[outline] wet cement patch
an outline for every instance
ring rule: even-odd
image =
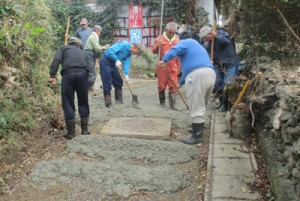
[[[80,161],[64,158],[56,159],[42,162],[35,167],[32,171],[32,180],[37,183],[41,183],[38,187],[46,189],[48,185],[51,186],[63,183],[71,183],[76,178],[82,180],[90,185],[96,185],[107,192],[113,192],[123,197],[128,197],[133,189],[164,193],[173,193],[185,189],[191,184],[188,176],[170,166],[145,167],[134,165],[127,165],[121,162],[112,161],[103,163]]]
[[[178,142],[172,142],[160,140],[151,140],[128,138],[117,137],[103,136],[79,136],[73,140],[68,142],[67,146],[67,150],[72,157],[75,154],[82,154],[86,155],[90,157],[103,157],[104,159],[119,160],[130,160],[138,162],[144,162],[160,164],[165,164],[169,165],[188,162],[199,157],[200,154],[197,148]]]
[[[185,163],[197,158],[201,155],[196,147],[186,145],[178,142],[173,142],[158,140],[149,140],[93,135],[95,136],[79,136],[68,142],[67,147],[68,157],[55,159],[38,163],[32,170],[32,181],[41,189],[46,189],[63,183],[73,184],[75,179],[92,186],[96,186],[108,195],[114,193],[122,197],[128,197],[133,190],[143,190],[151,192],[156,192],[168,194],[175,193],[189,187],[191,183],[190,178],[180,170],[176,169],[175,165]],[[77,155],[86,156],[84,161]],[[86,158],[90,158],[89,162]]]

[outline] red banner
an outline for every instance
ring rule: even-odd
[[[142,27],[143,25],[143,16],[142,5],[140,4],[129,4],[128,22],[128,27],[129,29],[132,28]]]

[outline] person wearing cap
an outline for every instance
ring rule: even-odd
[[[177,24],[173,22],[169,22],[166,26],[164,32],[162,36],[157,37],[152,48],[152,54],[156,54],[160,53],[159,58],[160,61],[168,50],[169,50],[175,45],[179,42],[179,38],[176,34],[177,26]],[[165,91],[168,85],[169,97],[169,106],[173,109],[175,109],[176,99],[176,89],[173,85],[173,83],[169,78],[169,77],[166,73],[161,67],[157,66],[156,72],[157,72],[158,87],[159,99],[160,105],[163,106],[165,105]],[[172,60],[170,61],[166,64],[166,70],[170,76],[170,77],[176,84],[178,81],[178,74],[180,70],[180,63],[177,57]]]
[[[74,36],[80,39],[82,44],[81,48],[82,47],[83,49],[85,45],[88,38],[92,32],[93,30],[92,28],[88,27],[89,24],[87,19],[86,18],[82,18],[80,22],[80,26],[82,26],[76,30],[74,34]]]
[[[168,62],[176,57],[178,57],[181,63],[182,76],[178,84],[179,89],[184,84],[187,97],[190,115],[192,119],[192,137],[190,138],[183,139],[183,143],[190,144],[196,144],[202,141],[202,137],[204,129],[205,116],[204,116],[209,99],[214,87],[216,76],[211,62],[209,56],[207,52],[201,45],[201,44],[192,38],[193,36],[191,31],[185,31],[180,34],[180,41],[165,54],[163,58],[159,63],[160,67],[164,67]]]
[[[89,73],[88,80],[89,88],[92,89],[94,85],[97,75],[95,69],[95,63],[98,56],[99,58],[100,53],[105,51],[110,45],[108,44],[104,45],[106,46],[101,46],[99,43],[99,38],[102,32],[102,27],[99,25],[95,25],[92,32],[88,38],[86,43],[84,47],[84,51],[86,51],[88,55],[88,67]]]
[[[99,62],[100,67],[100,74],[102,82],[104,96],[105,106],[109,108],[112,104],[111,100],[111,96],[112,84],[115,89],[115,97],[116,103],[120,103],[123,104],[122,91],[123,84],[123,80],[121,76],[119,71],[123,70],[125,77],[125,82],[129,82],[130,60],[132,55],[139,55],[143,51],[145,47],[143,42],[137,43],[132,43],[125,41],[120,41],[114,44],[105,51],[101,58]]]
[[[217,77],[215,86],[214,90],[219,97],[219,111],[223,112],[228,110],[228,94],[227,89],[229,85],[233,84],[237,76],[239,68],[239,58],[236,52],[235,45],[232,39],[229,35],[224,29],[220,28],[215,31],[213,31],[211,27],[205,26],[200,29],[200,38],[204,40],[206,45],[205,46],[209,54],[211,54],[212,39],[214,38],[213,57],[213,64]]]
[[[71,37],[69,40],[68,45],[64,45],[58,48],[56,52],[51,65],[49,83],[51,85],[56,85],[56,76],[60,63],[62,66],[60,73],[62,76],[61,86],[62,106],[64,114],[64,118],[67,129],[67,133],[63,136],[68,139],[73,139],[75,136],[75,111],[74,96],[76,91],[78,104],[78,109],[81,120],[81,135],[87,135],[89,134],[87,126],[88,126],[89,115],[90,113],[88,99],[88,79],[87,58],[87,54],[81,48],[81,40],[76,37]]]

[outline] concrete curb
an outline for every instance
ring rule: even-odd
[[[207,167],[207,182],[205,185],[205,190],[204,201],[208,201],[212,199],[213,177],[213,159],[214,141],[214,129],[215,117],[215,113],[213,110],[212,114],[210,131],[209,148],[208,158]]]

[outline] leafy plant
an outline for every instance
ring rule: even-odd
[[[0,91],[1,96],[0,103],[0,133],[1,145],[3,148],[5,143],[13,144],[21,135],[33,130],[38,126],[36,119],[42,115],[47,116],[46,109],[50,110],[50,106],[44,101],[44,97],[52,93],[47,87],[46,83],[49,75],[49,61],[53,54],[53,50],[54,42],[58,40],[55,36],[55,32],[50,24],[53,20],[48,7],[44,0],[19,0],[18,2],[11,0],[4,0],[0,2],[1,15],[0,46],[0,72],[4,71],[8,76],[8,80],[4,81],[1,80],[2,85]],[[50,96],[52,99],[56,96]]]
[[[300,15],[299,11],[300,7],[300,2],[297,0],[273,0],[267,1],[252,0],[248,1],[239,1],[237,9],[239,21],[238,22],[242,41],[251,46],[254,50],[258,50],[258,53],[269,56],[274,59],[282,60],[288,57],[292,60],[297,58],[300,47],[300,28],[299,19]]]
[[[156,73],[151,71],[145,71],[145,73],[143,75],[144,78],[155,78],[156,77]]]
[[[18,10],[19,4],[14,2],[1,1],[0,4],[0,19],[6,17],[10,17],[14,16],[18,17],[19,15],[22,11]],[[1,20],[0,22],[1,24]]]

